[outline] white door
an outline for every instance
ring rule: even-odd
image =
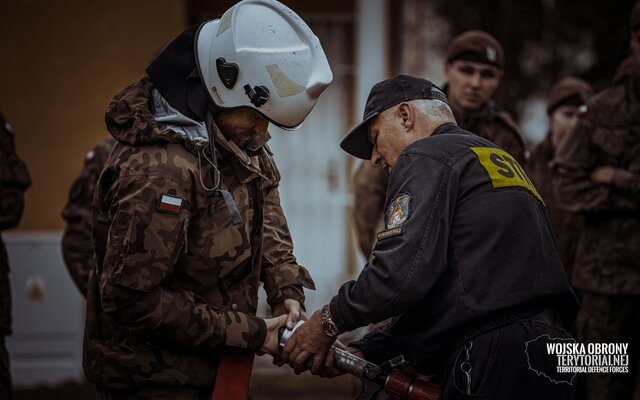
[[[349,190],[350,171],[346,153],[339,148],[340,141],[351,127],[353,74],[353,16],[311,15],[304,17],[319,38],[327,56],[334,75],[334,82],[321,96],[317,104],[301,128],[293,132],[281,130],[272,125],[270,131],[273,137],[270,145],[282,175],[280,190],[283,208],[292,234],[298,263],[309,268],[318,290],[307,292],[307,310],[311,312],[325,304],[336,292],[340,284],[347,279],[347,269],[350,241],[348,208],[352,200]]]

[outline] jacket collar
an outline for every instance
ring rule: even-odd
[[[441,125],[435,129],[431,135],[432,136],[433,136],[441,134],[456,133],[458,132],[462,129],[454,123],[450,122]]]

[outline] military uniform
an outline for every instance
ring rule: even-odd
[[[638,369],[638,321],[640,317],[640,210],[640,76],[636,63],[635,68],[625,67],[626,73],[618,74],[615,85],[595,95],[588,105],[588,112],[582,116],[572,134],[560,149],[554,162],[556,194],[562,206],[571,211],[582,214],[585,222],[577,249],[575,268],[572,277],[572,284],[583,293],[583,304],[577,321],[579,338],[586,342],[629,342],[631,351],[629,359],[634,365],[629,370]],[[592,399],[617,398],[630,398],[635,386],[633,372],[627,374],[615,374],[589,375],[589,390]],[[617,168],[611,184],[596,183],[591,177],[592,170],[604,166]]]
[[[561,260],[569,278],[572,273],[579,235],[582,230],[582,216],[566,211],[559,206],[553,188],[553,175],[551,169],[551,164],[556,152],[552,140],[552,135],[550,131],[547,136],[531,153],[526,165],[529,176],[544,200],[557,242]],[[570,103],[576,107],[584,105],[588,98],[593,93],[589,84],[577,78],[565,78],[557,83],[550,91],[547,108],[547,115],[551,115],[559,106]]]
[[[526,167],[531,180],[539,191],[547,206],[547,211],[557,242],[559,254],[567,276],[570,277],[573,269],[577,245],[582,226],[582,216],[571,213],[559,207],[558,202],[554,193],[552,182],[553,178],[550,168],[555,152],[551,142],[550,135],[533,150]]]
[[[68,270],[74,282],[82,294],[86,297],[88,276],[93,264],[92,223],[92,211],[91,207],[95,188],[99,177],[109,155],[115,146],[116,140],[111,137],[104,139],[87,153],[83,168],[70,189],[68,201],[61,213],[67,224],[64,231],[62,242],[62,253]]]
[[[459,127],[489,140],[509,153],[522,165],[525,161],[525,147],[519,129],[509,114],[498,109],[492,100],[475,110],[458,109],[451,107]],[[446,64],[459,60],[469,61],[494,67],[501,71],[505,69],[505,56],[501,45],[494,37],[484,31],[473,30],[462,33],[453,38],[445,53]],[[444,86],[444,92],[448,93],[448,85]]]
[[[352,220],[354,225],[357,242],[362,253],[367,259],[371,256],[376,240],[376,235],[384,228],[384,222],[382,217],[386,198],[386,191],[389,179],[389,171],[380,167],[375,167],[368,161],[360,162],[360,164],[353,177],[354,197],[354,202],[355,206],[352,209]]]
[[[513,157],[490,142],[449,123],[439,126],[431,136],[412,143],[402,151],[393,169],[387,191],[389,200],[385,213],[386,229],[379,234],[373,257],[356,281],[345,283],[331,302],[331,315],[340,332],[393,316],[392,322],[384,329],[375,331],[352,345],[361,349],[368,360],[380,361],[394,355],[403,354],[411,359],[413,368],[424,374],[443,374],[445,379],[444,398],[523,398],[572,398],[576,388],[574,381],[559,385],[529,369],[529,361],[550,374],[555,374],[555,359],[545,359],[546,350],[541,342],[530,345],[528,359],[525,343],[544,335],[571,340],[560,319],[571,320],[577,308],[577,301],[563,272],[541,198]],[[470,380],[463,382],[462,365],[466,361],[472,366]]]
[[[110,391],[153,390],[164,387],[206,394],[213,387],[220,357],[227,353],[252,354],[262,346],[266,333],[265,321],[256,317],[260,280],[264,283],[268,303],[273,306],[289,298],[304,302],[303,287],[310,288],[314,286],[307,270],[298,264],[292,253],[292,242],[280,204],[278,189],[280,175],[266,144],[247,155],[214,128],[217,151],[217,174],[211,176],[211,155],[206,137],[197,138],[182,128],[207,132],[204,124],[189,119],[167,104],[148,78],[143,78],[118,94],[107,109],[107,125],[110,132],[119,142],[109,158],[96,187],[93,230],[96,265],[89,277],[84,352],[84,370],[89,380]],[[220,188],[230,194],[235,207],[231,207]]]
[[[492,142],[509,153],[520,163],[526,165],[525,146],[520,131],[510,115],[506,112],[498,109],[495,103],[491,102],[482,109],[462,115],[454,110],[453,111],[459,126],[484,138]]]
[[[362,162],[353,176],[355,201],[358,206],[353,208],[353,218],[357,240],[362,253],[368,259],[376,242],[376,236],[383,224],[382,219],[382,213],[385,203],[385,198],[389,177],[389,172],[383,168],[375,167],[369,162]],[[491,141],[514,156],[519,163],[523,164],[525,156],[525,147],[518,128],[507,112],[499,111],[492,102],[481,110],[465,116],[456,115],[459,126]]]
[[[31,179],[24,163],[17,155],[11,127],[0,113],[0,231],[15,227],[18,223],[22,214],[24,204],[23,199],[23,193],[31,184]],[[9,362],[9,358],[5,345],[5,336],[11,333],[11,298],[9,278],[9,268],[8,259],[5,247],[0,235],[0,377],[0,399],[10,399],[12,390]]]

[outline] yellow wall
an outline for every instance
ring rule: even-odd
[[[186,27],[186,7],[184,1],[170,0],[116,0],[106,1],[50,0],[10,0],[2,3],[0,31],[0,109],[13,126],[19,154],[26,161],[34,182],[26,195],[26,208],[19,230],[57,230],[63,227],[60,212],[66,200],[69,187],[81,168],[86,152],[107,134],[104,125],[104,111],[111,98],[125,85],[141,76],[154,53]]]

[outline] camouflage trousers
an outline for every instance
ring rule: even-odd
[[[587,375],[588,389],[588,399],[593,400],[616,399],[625,400],[640,399],[640,386],[638,382],[640,374],[640,296],[624,295],[606,295],[590,292],[583,292],[581,308],[576,322],[579,341],[585,343],[605,342],[629,343],[629,373],[595,374]]]
[[[96,394],[97,400],[211,400],[212,389],[176,387],[174,388],[167,387],[163,388],[148,388],[121,390],[113,390],[98,386],[96,389]]]
[[[9,355],[6,348],[5,341],[5,334],[0,332],[0,400],[8,400],[12,399],[12,383],[10,371],[9,360]]]

